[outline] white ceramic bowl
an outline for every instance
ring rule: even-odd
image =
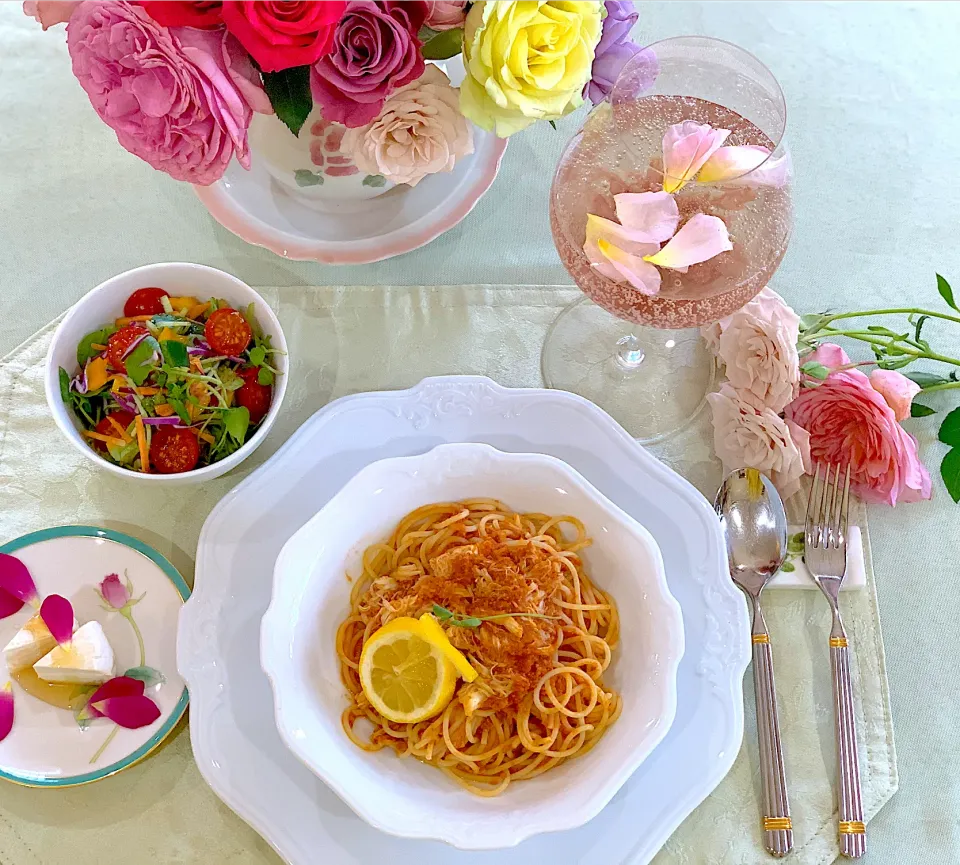
[[[159,263],[140,267],[114,276],[84,295],[67,313],[55,332],[46,359],[45,386],[47,401],[57,426],[79,451],[106,471],[141,483],[172,485],[194,483],[221,476],[242,462],[258,448],[277,419],[287,384],[288,359],[286,342],[278,319],[263,298],[238,278],[211,267],[189,263]],[[76,347],[84,336],[121,316],[124,303],[133,290],[147,286],[161,287],[174,295],[191,295],[203,300],[213,297],[222,298],[241,310],[253,302],[258,321],[265,333],[271,335],[273,347],[283,352],[277,361],[279,372],[273,388],[271,407],[253,437],[234,453],[216,463],[183,473],[167,474],[134,472],[115,465],[95,452],[81,435],[82,427],[72,411],[61,399],[58,368],[63,367],[71,377],[78,371]]]
[[[479,443],[444,444],[421,456],[385,459],[363,469],[285,544],[276,562],[272,601],[261,623],[261,662],[274,690],[276,722],[285,744],[361,817],[381,831],[404,837],[442,840],[463,849],[493,849],[515,845],[534,834],[577,827],[591,819],[604,807],[667,733],[676,712],[676,671],[683,653],[684,639],[680,607],[668,590],[659,549],[649,532],[560,460],[540,454],[508,454]],[[347,703],[334,646],[336,628],[349,611],[349,590],[345,572],[358,573],[361,553],[371,543],[387,536],[402,516],[424,504],[479,496],[498,498],[517,510],[575,515],[582,520],[595,543],[582,554],[590,576],[617,601],[623,635],[605,679],[623,695],[623,713],[589,753],[533,779],[512,784],[501,796],[485,800],[462,789],[432,766],[398,758],[391,749],[368,754],[349,742],[341,727],[340,716]]]

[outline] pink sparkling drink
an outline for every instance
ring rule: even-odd
[[[704,99],[683,96],[651,95],[598,107],[565,151],[556,173],[550,197],[550,222],[556,248],[567,271],[590,299],[619,318],[659,328],[687,328],[713,322],[740,308],[765,286],[783,258],[790,234],[792,213],[789,185],[755,185],[747,175],[733,182],[709,184],[689,182],[675,195],[682,223],[697,212],[719,217],[726,223],[733,249],[692,267],[685,273],[662,268],[660,294],[647,297],[628,284],[607,279],[593,268],[583,250],[587,213],[615,220],[614,197],[617,193],[660,191],[663,187],[662,137],[669,126],[688,120],[731,131],[724,145],[759,145],[774,151],[776,145],[760,128],[733,110]]]

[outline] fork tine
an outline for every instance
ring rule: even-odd
[[[819,505],[818,500],[821,490],[820,464],[818,462],[815,467],[814,476],[808,500],[805,523],[805,541],[806,545],[811,547],[815,546],[817,541],[816,532],[816,522]]]
[[[841,544],[846,541],[848,530],[849,502],[850,476],[850,464],[848,463],[846,469],[839,516],[839,525]]]
[[[834,510],[831,516],[831,529],[833,536],[833,545],[839,548],[843,535],[841,518],[843,491],[843,485],[841,477],[841,467],[839,463],[836,466],[836,473],[834,487],[834,494],[833,498]]]
[[[821,538],[821,548],[828,549],[832,540],[830,517],[832,508],[835,489],[831,481],[831,474],[832,464],[828,463],[825,468],[824,491],[819,516],[819,523]]]

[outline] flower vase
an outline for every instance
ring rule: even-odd
[[[341,151],[341,144],[346,127],[338,123],[324,120],[319,106],[315,105],[296,137],[276,115],[255,114],[249,130],[249,140],[252,160],[260,161],[268,173],[288,193],[302,202],[315,206],[324,202],[365,201],[381,195],[396,186],[381,175],[367,175],[356,166],[351,157]]]

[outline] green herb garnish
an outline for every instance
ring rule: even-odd
[[[457,627],[470,628],[477,628],[485,621],[493,621],[501,619],[522,617],[552,620],[559,620],[563,617],[531,613],[508,613],[477,617],[453,612],[448,609],[434,603],[432,610],[434,616],[441,621]]]
[[[105,345],[110,337],[117,329],[114,325],[109,325],[105,327],[90,333],[83,338],[78,345],[77,350],[77,358],[78,364],[82,369],[89,359],[99,354],[99,351],[93,349],[91,345],[96,344]]]
[[[182,342],[175,340],[166,340],[161,343],[162,353],[167,364],[174,367],[188,367],[189,363],[189,358],[186,346]]]

